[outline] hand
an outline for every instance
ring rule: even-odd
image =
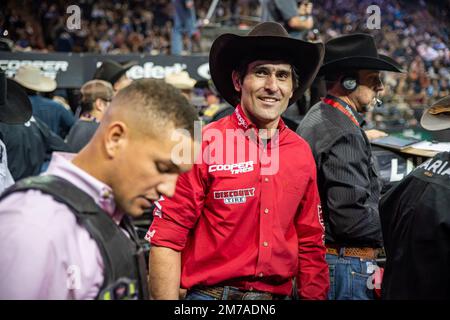
[[[372,140],[387,136],[389,135],[385,132],[379,130],[373,129],[369,129],[371,130],[365,130],[366,135],[369,140]]]

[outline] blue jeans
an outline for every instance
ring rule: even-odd
[[[217,300],[217,299],[209,295],[195,291],[188,291],[187,296],[186,294],[185,300]]]
[[[200,292],[194,289],[195,290],[188,290],[185,300],[218,300],[218,299],[204,292]],[[221,300],[226,300],[233,299],[233,293],[240,292],[240,289],[234,287],[228,286],[224,286],[224,288]],[[245,294],[245,297],[241,300],[266,300],[267,298],[263,292],[252,291],[254,292],[249,292]],[[279,298],[276,300],[290,300],[292,299],[288,296]]]
[[[375,260],[367,260],[354,257],[346,257],[329,254],[326,254],[326,259],[329,266],[330,282],[330,290],[328,294],[328,300],[374,300],[374,291],[370,287],[371,280],[369,280],[374,271],[374,266],[377,265]]]

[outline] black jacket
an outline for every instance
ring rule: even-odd
[[[38,175],[44,162],[50,159],[52,152],[57,151],[70,152],[69,148],[59,136],[54,133],[41,120],[33,118],[25,124],[10,124],[0,123],[0,138],[4,143],[7,149],[8,165],[10,171],[15,181],[17,181],[25,177]]]
[[[419,166],[398,184],[384,195],[380,203],[381,220],[387,258],[382,287],[382,294],[384,299],[450,299],[450,157],[450,153],[446,152],[438,155]]]
[[[360,126],[354,123],[349,117],[339,110],[321,101],[310,109],[298,127],[297,133],[309,143],[316,162],[318,173],[318,187],[320,195],[326,229],[326,242],[342,246],[363,247],[382,247],[382,238],[378,207],[380,188],[369,142],[362,128],[364,121],[357,112],[352,112]],[[345,105],[344,101],[338,100],[341,104]]]

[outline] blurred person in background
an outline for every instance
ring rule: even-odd
[[[132,80],[126,74],[128,70],[138,63],[133,61],[123,64],[111,60],[107,60],[102,62],[101,66],[97,68],[93,78],[99,80],[103,80],[109,82],[113,87],[115,95],[120,90],[126,87],[131,84]]]
[[[289,33],[291,37],[298,38],[306,41],[306,36],[309,30],[313,29],[314,23],[312,13],[313,6],[312,2],[306,1],[297,2],[297,0],[260,0],[261,6],[261,21],[274,21],[282,24]]]
[[[184,52],[191,53],[192,49],[192,44],[193,38],[197,30],[197,22],[195,9],[195,5],[193,0],[171,0],[174,8],[174,23],[172,28],[171,51],[171,55],[181,55],[183,51],[184,36],[186,36],[186,40],[187,47]]]
[[[81,110],[80,119],[76,121],[66,138],[66,142],[72,152],[78,153],[90,140],[95,133],[103,116],[111,102],[114,94],[112,85],[108,82],[101,80],[91,80],[83,85],[80,90],[82,96],[80,102]]]

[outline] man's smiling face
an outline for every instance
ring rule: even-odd
[[[256,126],[260,128],[265,126],[270,123],[277,122],[282,114],[288,106],[289,100],[293,94],[293,77],[291,65],[280,61],[274,61],[258,60],[252,62],[248,65],[246,74],[241,81],[241,77],[237,72],[233,72],[233,82],[236,90],[241,93],[241,105],[245,113]]]

